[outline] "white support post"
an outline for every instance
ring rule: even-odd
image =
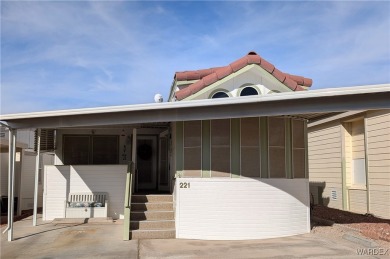
[[[37,219],[38,199],[38,194],[39,176],[40,156],[40,147],[41,133],[41,129],[37,129],[37,152],[36,156],[35,175],[34,195],[34,200],[33,219],[33,226],[37,226]]]
[[[3,233],[7,232],[10,228],[11,207],[10,198],[12,190],[11,191],[12,187],[12,152],[12,131],[13,130],[9,129],[9,134],[8,157],[8,197],[8,202],[7,207],[8,205],[7,212],[7,227],[4,231]]]
[[[8,231],[8,241],[12,241],[13,239],[13,228],[14,206],[14,191],[15,169],[15,164],[16,142],[16,131],[12,129],[9,129],[9,145],[8,149],[9,153],[8,176],[8,221],[7,223],[8,225],[4,232]]]
[[[133,184],[132,188],[133,192],[136,191],[138,191],[138,183],[137,166],[137,129],[135,128],[133,128],[132,137],[132,157],[131,159],[134,164],[135,175],[135,179],[133,179]]]

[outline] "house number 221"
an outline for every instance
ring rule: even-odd
[[[181,182],[180,184],[180,188],[190,188],[190,183],[185,182]]]

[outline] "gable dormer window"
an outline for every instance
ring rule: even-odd
[[[211,98],[213,99],[218,98],[226,98],[230,96],[225,92],[221,91],[217,91],[219,92],[214,93]]]
[[[249,86],[248,86],[244,88],[243,88],[240,93],[240,96],[244,96],[259,95],[258,91],[253,87]]]

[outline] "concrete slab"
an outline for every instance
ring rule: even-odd
[[[311,234],[297,236],[262,240],[238,241],[214,241],[192,240],[140,240],[140,245],[139,250],[140,258],[225,258],[317,258],[356,258],[357,255],[356,250],[342,245],[315,237]],[[375,257],[364,257],[367,258],[377,258]]]
[[[15,241],[11,242],[7,242],[7,234],[1,235],[1,258],[91,258],[95,257],[104,258],[138,258],[138,241],[122,241],[123,231],[123,224],[118,223],[98,225],[99,224],[80,224],[54,225],[49,222],[42,222],[39,218],[37,227],[33,227],[31,217],[15,223],[14,234]]]
[[[1,258],[46,258],[92,258],[96,257],[103,258],[222,258],[301,258],[358,258],[358,249],[363,247],[334,235],[330,236],[318,235],[314,233],[290,237],[261,240],[237,241],[214,241],[170,239],[138,240],[122,241],[123,221],[117,221],[111,224],[87,224],[83,223],[77,224],[55,225],[50,222],[42,222],[39,217],[37,228],[32,226],[32,218],[30,217],[15,223],[14,235],[15,241],[7,243],[7,234],[1,235]],[[379,251],[386,251],[385,255],[364,256],[364,258],[389,258],[390,252],[387,247],[381,245]]]

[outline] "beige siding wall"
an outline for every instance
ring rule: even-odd
[[[341,132],[342,128],[339,122],[331,123],[324,126],[323,125],[312,128],[309,129],[308,138],[308,144],[309,148],[308,152],[309,160],[309,177],[312,195],[314,196],[314,199],[330,207],[341,209],[342,207],[342,153]],[[320,200],[319,194],[316,188],[323,188],[323,192],[322,195],[323,201]],[[331,191],[336,191],[337,195],[337,199],[333,200],[331,197]]]
[[[362,118],[345,124],[349,126],[346,130],[348,132],[344,135],[350,137],[350,142],[345,142],[345,150],[346,162],[349,166],[348,171],[345,175],[351,180],[347,182],[348,192],[348,203],[350,211],[363,214],[367,213],[367,191],[366,186],[359,186],[357,189],[356,182],[354,179],[352,162],[357,159],[365,159],[366,152],[365,151],[365,132],[364,119]]]
[[[368,112],[366,117],[367,145],[368,166],[369,176],[370,204],[370,212],[376,215],[386,218],[390,218],[390,110],[386,110],[384,111]]]
[[[311,185],[323,185],[325,189],[322,195],[325,199],[324,205],[330,196],[332,190],[338,191],[338,200],[333,202],[331,198],[328,205],[331,207],[342,209],[342,172],[343,156],[344,154],[345,164],[347,197],[345,197],[348,209],[353,212],[366,213],[369,204],[369,212],[377,216],[385,218],[390,218],[390,110],[382,110],[380,111],[370,111],[360,114],[356,117],[339,120],[322,124],[308,129],[309,134],[308,138],[309,142],[309,177]],[[364,159],[367,158],[368,189],[363,186],[353,186],[353,180],[352,163],[353,159]],[[312,191],[316,199],[317,193]]]
[[[352,159],[364,159],[365,157],[365,153],[364,134],[364,122],[363,120],[360,120],[352,122],[352,139],[351,143],[352,147]]]
[[[352,212],[360,213],[363,214],[367,213],[367,192],[366,190],[356,189],[350,189],[348,190],[349,196],[349,210]]]
[[[351,186],[352,184],[352,162],[351,164],[352,158],[352,123],[343,123],[341,128],[343,132],[344,141],[343,146],[344,144],[344,156],[345,160],[346,180],[346,186]]]

